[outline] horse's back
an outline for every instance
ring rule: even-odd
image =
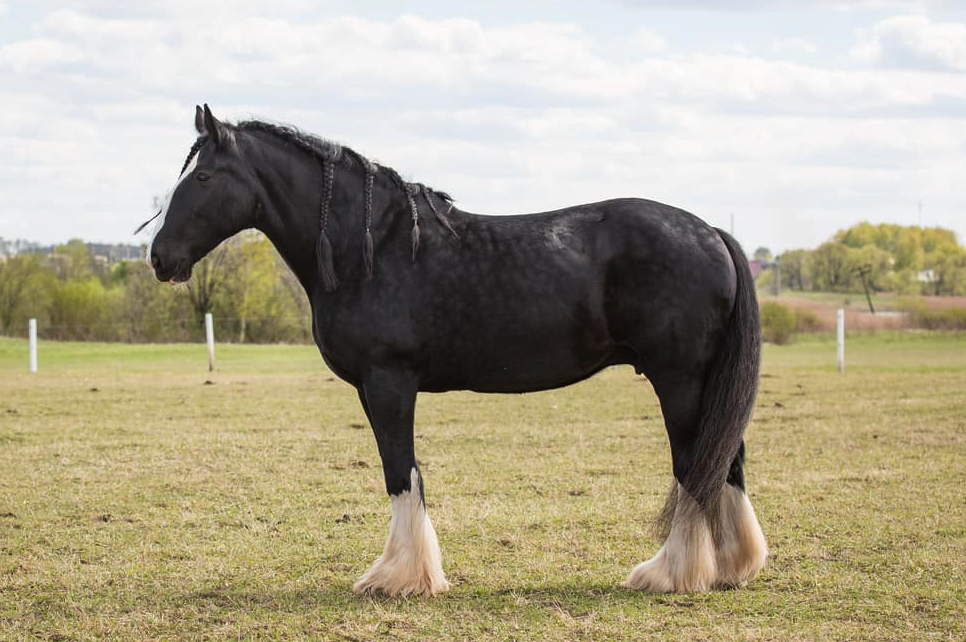
[[[627,362],[646,372],[650,365],[695,358],[690,353],[705,352],[725,321],[734,297],[734,267],[718,232],[690,213],[652,201],[628,198],[581,205],[550,212],[505,217],[472,215],[459,212],[451,218],[460,239],[454,251],[432,280],[429,320],[434,329],[435,357],[440,389],[455,384],[480,390],[504,391],[556,387],[588,376],[608,364]]]

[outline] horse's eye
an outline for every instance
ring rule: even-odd
[[[204,182],[210,179],[210,174],[206,172],[197,172],[196,175],[196,179],[199,181]]]

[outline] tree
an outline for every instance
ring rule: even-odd
[[[874,291],[881,291],[885,289],[888,282],[888,276],[892,268],[892,258],[890,253],[872,244],[869,244],[853,250],[849,254],[849,260],[852,265],[852,272],[857,275],[863,275],[860,284],[864,278],[864,284]]]
[[[50,333],[56,339],[71,339],[90,340],[103,339],[109,337],[109,332],[105,325],[110,298],[114,293],[109,294],[98,278],[90,277],[86,279],[78,279],[66,281],[55,281],[51,284],[49,313]]]
[[[226,331],[237,337],[239,342],[252,341],[257,342],[304,341],[310,338],[310,312],[305,294],[297,280],[266,237],[256,232],[248,232],[237,236],[231,243],[228,259],[231,266],[231,277],[215,299],[214,309]]]
[[[54,278],[53,273],[44,267],[39,256],[31,254],[23,254],[10,257],[0,263],[0,333],[14,333],[26,327],[28,318],[40,318],[45,316],[48,303],[48,285]]]
[[[828,291],[842,291],[847,288],[852,277],[849,259],[849,248],[841,243],[831,241],[823,244],[812,252],[812,261],[816,289]]]
[[[116,299],[111,315],[115,325],[115,338],[125,341],[139,341],[188,340],[192,338],[193,325],[190,321],[193,315],[187,297],[177,295],[174,289],[159,283],[150,267],[142,261],[121,262],[124,268],[114,270],[120,294]]]
[[[188,297],[195,315],[197,327],[202,327],[205,314],[211,312],[216,295],[224,288],[231,275],[231,263],[229,257],[233,240],[229,239],[223,242],[194,266],[193,275],[187,286]]]
[[[781,255],[782,275],[782,284],[785,288],[803,291],[810,290],[812,285],[811,262],[811,252],[803,249],[786,251]]]
[[[58,277],[64,281],[85,279],[95,274],[95,269],[93,256],[83,241],[79,239],[71,239],[68,243],[56,246],[54,253],[50,258]]]
[[[927,257],[929,268],[933,270],[932,294],[939,295],[961,295],[966,294],[966,250],[955,244],[945,244]]]
[[[754,255],[754,259],[767,263],[772,261],[773,257],[772,253],[769,248],[765,247],[760,247],[755,250]]]
[[[279,311],[273,300],[273,289],[278,280],[275,268],[275,250],[267,238],[253,236],[243,240],[234,254],[237,263],[233,291],[237,299],[237,310],[239,321],[238,342],[245,343],[249,319],[270,319],[279,315]]]

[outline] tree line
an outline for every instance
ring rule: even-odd
[[[839,232],[827,242],[812,250],[798,249],[785,252],[759,275],[758,282],[761,287],[768,287],[776,283],[779,274],[782,289],[829,292],[858,293],[866,289],[872,292],[887,292],[905,295],[966,295],[966,249],[958,243],[954,231],[942,228],[927,228],[863,222]]]
[[[40,336],[60,340],[91,340],[141,342],[187,341],[204,340],[204,314],[214,314],[219,339],[240,342],[307,342],[311,340],[311,313],[303,289],[266,238],[257,232],[245,232],[226,241],[195,266],[191,283],[172,287],[158,282],[144,261],[123,261],[111,265],[95,256],[81,240],[71,240],[48,255],[19,254],[0,261],[0,334],[24,336],[29,318],[37,318]]]
[[[219,339],[237,342],[279,342],[302,343],[311,341],[311,312],[303,289],[266,238],[259,233],[250,230],[226,241],[196,265],[190,284],[173,287],[159,283],[144,261],[127,260],[112,264],[93,254],[81,240],[72,240],[48,254],[19,254],[0,261],[0,335],[25,336],[28,318],[37,318],[40,336],[60,340],[95,340],[132,342],[203,341],[205,312],[214,314]],[[787,251],[758,276],[761,288],[773,287],[779,276],[782,289],[859,293],[867,287],[872,291],[902,294],[966,295],[966,252],[950,229],[862,223],[840,232],[816,249]],[[766,248],[760,248],[755,257],[768,259]]]

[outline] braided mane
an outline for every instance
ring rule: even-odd
[[[374,174],[383,173],[405,193],[427,192],[448,203],[452,203],[453,199],[448,193],[435,190],[421,183],[405,181],[393,168],[373,162],[363,155],[348,147],[327,139],[302,131],[295,127],[264,122],[256,120],[238,122],[233,128],[239,131],[254,131],[270,134],[287,142],[324,162],[340,163],[347,167],[351,167],[356,163]]]
[[[421,196],[428,204],[435,217],[454,237],[459,238],[445,215],[453,208],[453,199],[448,193],[436,191],[421,183],[407,182],[393,169],[376,163],[348,147],[289,126],[251,120],[240,122],[231,127],[236,131],[267,133],[286,142],[317,159],[320,163],[322,172],[322,189],[319,212],[319,236],[316,248],[323,283],[327,291],[334,291],[338,286],[338,280],[335,273],[332,247],[326,232],[335,166],[340,165],[350,168],[357,162],[365,170],[365,234],[363,242],[363,257],[367,279],[371,279],[373,270],[373,241],[371,232],[372,212],[372,189],[374,177],[381,172],[405,195],[411,211],[413,228],[411,236],[412,260],[416,261],[420,241],[419,212],[416,197]],[[446,213],[441,212],[433,201],[434,196],[450,206]],[[203,142],[200,137],[187,160],[185,167]]]

